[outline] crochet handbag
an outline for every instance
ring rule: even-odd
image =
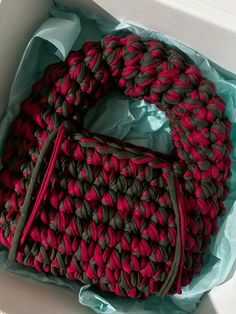
[[[22,102],[19,115],[14,120],[3,157],[0,177],[0,242],[9,249],[9,258],[38,271],[65,277],[112,292],[119,296],[146,298],[153,294],[163,295],[181,293],[181,286],[188,284],[194,275],[200,271],[203,263],[203,256],[213,234],[217,232],[217,218],[226,212],[223,201],[228,193],[227,182],[230,175],[230,123],[224,114],[225,105],[222,99],[216,95],[214,84],[203,77],[198,68],[177,50],[155,40],[144,40],[132,34],[125,37],[108,36],[97,42],[86,42],[79,51],[72,51],[65,61],[48,66],[41,79],[34,84],[29,98]],[[164,110],[169,120],[174,148],[172,155],[167,155],[123,142],[114,138],[89,133],[83,126],[83,118],[87,110],[110,90],[120,90],[124,95],[155,103],[159,109]]]

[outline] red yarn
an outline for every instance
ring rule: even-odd
[[[48,167],[42,182],[39,190],[37,196],[35,203],[30,216],[24,229],[21,237],[20,244],[23,245],[24,241],[25,241],[32,226],[36,216],[41,206],[47,190],[55,165],[58,155],[62,139],[63,139],[65,132],[65,128],[61,125],[60,127],[59,125],[57,137],[54,144],[54,150],[53,150],[51,158],[49,162]]]

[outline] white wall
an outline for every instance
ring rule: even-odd
[[[37,1],[33,0],[0,0],[0,111],[6,105],[8,98],[11,84],[16,70],[25,47],[33,33],[47,16],[48,10],[52,2],[51,0],[41,0]]]

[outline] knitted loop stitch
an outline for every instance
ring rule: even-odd
[[[230,124],[224,113],[225,105],[222,99],[216,95],[214,84],[202,76],[198,68],[177,51],[156,40],[144,40],[132,34],[125,37],[108,36],[97,42],[86,42],[79,51],[72,51],[65,61],[48,66],[41,80],[34,83],[31,95],[21,105],[21,112],[14,121],[2,162],[3,166],[0,173],[0,242],[9,249],[9,258],[40,271],[95,285],[103,290],[113,292],[119,296],[147,298],[151,294],[166,295],[181,291],[181,285],[187,285],[202,266],[204,253],[209,244],[211,236],[218,230],[216,219],[226,211],[223,202],[228,193],[227,182],[230,175]],[[87,110],[108,92],[117,88],[127,96],[142,99],[165,111],[170,123],[172,140],[175,148],[172,155],[166,155],[119,141],[113,138],[89,133],[83,128],[83,117]]]

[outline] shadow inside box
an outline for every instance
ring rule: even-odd
[[[194,313],[192,314],[219,314],[215,308],[209,295],[210,294],[206,294],[201,300],[201,302]]]

